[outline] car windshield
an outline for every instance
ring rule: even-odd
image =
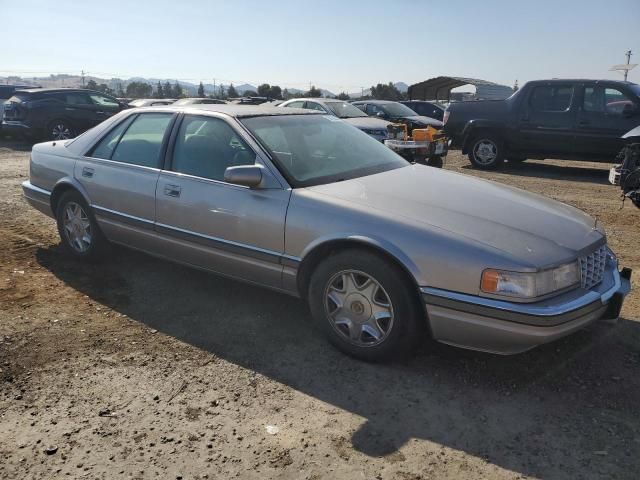
[[[330,115],[281,115],[279,116],[265,116],[242,119],[242,123],[249,129],[271,155],[280,170],[294,188],[330,183],[373,174],[407,166],[408,162],[385,146],[360,130]]]
[[[380,104],[379,106],[388,114],[393,117],[398,117],[417,116],[418,114],[414,111],[408,107],[402,104],[398,103],[390,103],[386,104]]]
[[[346,102],[325,102],[325,104],[337,117],[342,118],[367,117],[367,115],[359,109],[351,104]]]

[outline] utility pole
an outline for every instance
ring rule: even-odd
[[[81,72],[82,81],[83,89],[85,86],[85,73],[83,69]]]
[[[215,98],[217,96],[216,91],[216,80],[217,79],[213,78],[213,94]]]
[[[627,61],[627,65],[631,64],[630,63],[630,59],[632,55],[632,51],[630,50],[629,49],[626,53]],[[628,71],[630,70],[626,69],[625,68],[624,75],[624,81],[627,81]]]

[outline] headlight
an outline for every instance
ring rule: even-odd
[[[521,272],[512,272],[492,269],[488,269],[483,272],[481,282],[481,290],[486,293],[505,296],[528,298],[534,298],[544,296],[554,292],[563,290],[580,283],[580,269],[577,261],[558,267],[538,272],[525,273]]]

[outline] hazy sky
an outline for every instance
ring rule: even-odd
[[[172,78],[189,81],[252,83],[264,82],[306,89],[310,83],[331,90],[352,92],[379,82],[403,81],[409,84],[440,75],[474,77],[506,84],[540,78],[561,77],[621,78],[619,74],[607,71],[611,65],[625,62],[624,51],[633,50],[632,62],[640,63],[640,0],[507,0],[325,0],[218,1],[192,0],[70,1],[0,0],[0,75],[19,74],[29,77],[52,73],[79,74],[81,68],[95,76],[127,78],[133,76]],[[640,66],[628,78],[640,83]]]

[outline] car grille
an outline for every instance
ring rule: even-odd
[[[604,274],[607,257],[607,248],[605,244],[590,254],[582,257],[580,257],[581,277],[581,286],[586,289],[590,289],[602,282]]]

